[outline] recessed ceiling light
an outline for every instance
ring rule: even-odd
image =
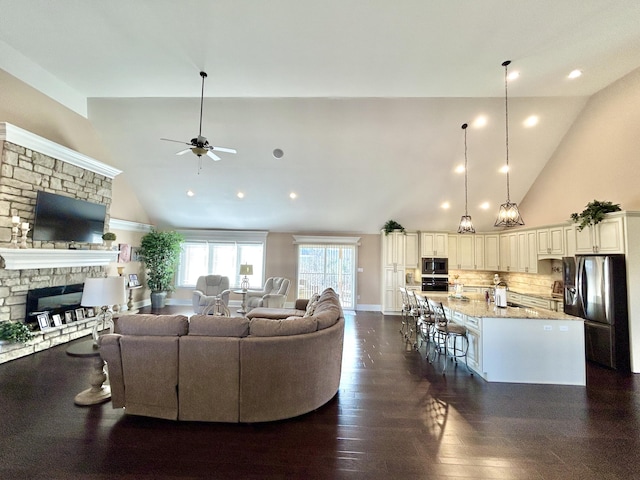
[[[282,149],[277,148],[273,150],[272,154],[274,158],[279,159],[283,157],[284,153]]]
[[[487,210],[491,207],[490,206],[489,202],[485,202],[480,205],[481,210],[482,209]]]
[[[289,195],[290,198],[293,199],[297,198],[297,194],[295,192],[291,192]]]
[[[449,209],[450,207],[450,203],[447,201],[446,201],[442,203],[441,206],[442,209]]]
[[[488,120],[486,116],[484,115],[480,115],[472,122],[472,126],[475,128],[481,128],[487,125]]]
[[[455,168],[455,172],[458,173],[464,173],[465,170],[464,165],[459,165]]]
[[[187,196],[192,197],[196,194],[191,190],[189,190],[186,192]]]
[[[520,74],[520,73],[516,71],[513,71],[509,73],[507,78],[511,81],[511,80],[515,80],[515,79],[519,78]]]
[[[532,127],[537,125],[539,121],[539,117],[536,115],[532,115],[525,119],[523,123],[525,127]]]
[[[245,197],[243,196],[245,196],[243,192],[238,192],[237,195],[237,197],[241,199]]]
[[[570,79],[574,79],[579,77],[582,75],[582,71],[578,69],[575,69],[568,74],[568,78]]]
[[[501,172],[499,173],[504,173],[506,174],[509,170],[509,166],[505,165],[501,167],[499,171]]]

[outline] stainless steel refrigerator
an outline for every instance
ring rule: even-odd
[[[564,287],[564,313],[585,318],[585,338],[587,359],[617,370],[630,371],[630,356],[627,299],[626,264],[624,255],[577,255],[577,257],[563,257]]]

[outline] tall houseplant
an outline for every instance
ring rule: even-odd
[[[139,252],[139,257],[144,264],[147,270],[146,281],[148,287],[151,291],[151,298],[152,308],[160,308],[164,306],[166,294],[173,290],[174,275],[181,251],[181,245],[185,238],[181,234],[174,231],[159,232],[153,229],[142,237]]]

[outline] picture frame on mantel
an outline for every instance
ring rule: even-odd
[[[48,330],[51,326],[48,312],[41,312],[43,313],[39,313],[36,317],[41,331]]]
[[[119,244],[118,264],[119,263],[127,263],[131,261],[131,251],[132,249],[130,244]]]

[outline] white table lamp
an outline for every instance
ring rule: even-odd
[[[112,316],[112,312],[108,310],[110,306],[122,304],[126,302],[125,284],[125,278],[120,276],[115,277],[93,278],[86,278],[81,301],[81,306],[94,307],[99,307],[101,312],[97,315],[97,319],[92,333],[94,345],[98,345],[99,332],[107,328],[112,332],[114,326]]]
[[[250,287],[250,283],[248,277],[248,275],[253,275],[253,266],[248,264],[243,264],[240,268],[240,275],[244,275],[244,277],[241,282],[241,288],[242,290],[246,290]]]

